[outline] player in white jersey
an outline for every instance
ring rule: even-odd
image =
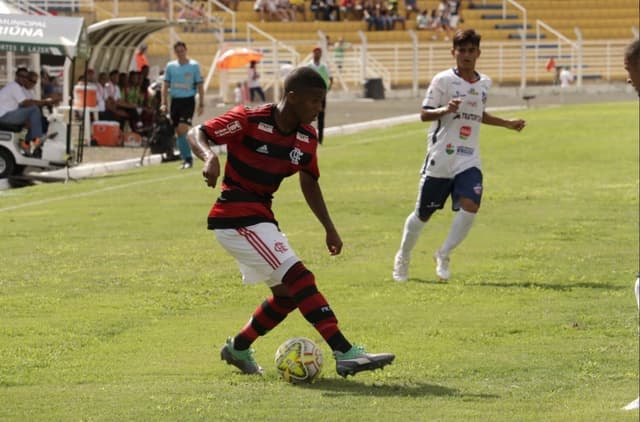
[[[428,132],[428,153],[422,168],[416,207],[406,219],[400,247],[395,257],[393,273],[394,281],[407,281],[411,253],[425,224],[436,210],[443,208],[448,196],[452,197],[452,207],[457,213],[453,220],[447,239],[434,255],[437,276],[442,280],[449,280],[449,254],[467,236],[480,205],[482,190],[482,176],[479,149],[479,130],[482,123],[520,131],[525,127],[525,121],[521,119],[506,120],[484,111],[491,80],[474,69],[480,53],[480,36],[473,29],[457,30],[453,40],[452,56],[456,59],[456,67],[437,74],[431,82],[422,105],[421,120],[433,122]]]

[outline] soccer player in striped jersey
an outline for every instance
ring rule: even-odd
[[[480,127],[482,123],[520,131],[525,127],[525,121],[521,119],[506,120],[490,114],[484,110],[491,82],[487,76],[479,73],[474,69],[480,54],[480,36],[473,29],[457,30],[453,40],[452,56],[456,59],[456,66],[435,75],[430,84],[420,114],[421,120],[433,122],[428,132],[428,151],[421,173],[418,197],[415,209],[406,219],[400,247],[395,257],[392,275],[395,281],[402,282],[407,281],[411,253],[426,223],[434,212],[443,208],[448,197],[452,196],[452,208],[457,212],[446,240],[434,255],[437,277],[442,280],[448,280],[450,276],[449,265],[449,254],[467,235],[479,210],[482,193],[482,177],[479,144]]]
[[[296,255],[284,234],[280,231],[271,207],[273,195],[284,178],[298,173],[301,190],[309,207],[325,229],[327,247],[331,255],[340,254],[342,247],[342,241],[330,217],[318,182],[319,172],[316,152],[318,144],[316,132],[311,123],[320,111],[327,91],[323,78],[311,68],[305,66],[294,69],[285,79],[283,99],[277,104],[267,104],[254,108],[239,106],[190,130],[188,140],[195,155],[204,162],[203,177],[207,186],[214,188],[220,176],[219,158],[209,145],[226,145],[228,154],[221,186],[221,194],[209,212],[208,225],[222,246],[238,261],[244,283],[251,284],[264,281],[270,287],[272,295],[256,308],[250,320],[235,337],[229,338],[221,350],[221,359],[248,374],[260,374],[264,370],[255,362],[251,346],[256,339],[276,327],[293,310],[298,309],[307,321],[312,324],[333,350],[338,374],[345,377],[363,371],[381,368],[393,361],[394,355],[389,353],[373,354],[367,353],[362,346],[354,345],[343,335],[333,311],[326,299],[317,289],[314,276]]]

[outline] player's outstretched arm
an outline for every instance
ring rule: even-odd
[[[318,181],[308,173],[302,171],[299,173],[301,190],[309,207],[321,223],[325,229],[326,235],[326,244],[331,255],[336,255],[340,254],[343,245],[340,237],[331,219],[322,194]]]
[[[187,139],[192,151],[200,160],[204,161],[204,164],[202,172],[205,184],[213,188],[216,186],[220,172],[220,168],[218,156],[215,153],[210,147],[208,142],[204,134],[200,129],[200,125],[195,127],[191,128],[187,134]]]
[[[506,128],[518,131],[521,131],[526,125],[526,121],[522,119],[515,119],[509,120],[500,118],[489,113],[485,111],[483,114],[482,123]]]

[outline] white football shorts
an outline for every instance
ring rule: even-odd
[[[280,284],[285,274],[299,259],[291,248],[285,235],[279,231],[276,225],[271,223],[261,223],[235,229],[218,229],[214,230],[217,240],[237,261],[245,284],[253,284],[264,281],[270,287]]]

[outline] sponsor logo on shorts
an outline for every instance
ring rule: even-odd
[[[482,192],[482,185],[480,184],[478,184],[473,187],[474,194],[480,195]]]

